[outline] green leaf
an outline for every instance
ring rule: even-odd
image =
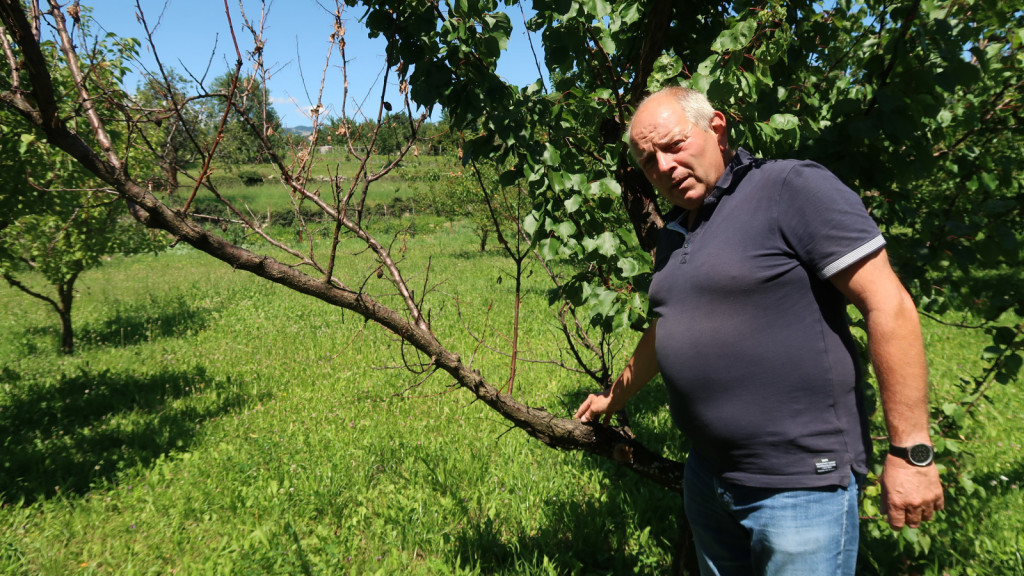
[[[567,200],[564,205],[565,208],[568,213],[572,213],[576,211],[582,204],[583,199],[581,195],[577,194]]]
[[[773,114],[769,121],[769,125],[779,130],[791,130],[797,128],[799,125],[799,118],[792,114]]]
[[[562,246],[562,242],[557,238],[546,238],[537,243],[538,251],[542,258],[548,260],[557,259],[560,255],[560,250]]]
[[[900,536],[907,541],[911,543],[917,543],[920,537],[920,533],[918,529],[914,529],[904,526],[900,533]]]
[[[552,231],[559,237],[563,239],[570,238],[576,232],[577,228],[571,221],[563,221],[556,225]]]
[[[610,177],[599,180],[590,183],[589,190],[589,194],[593,196],[612,196],[617,197],[621,195],[621,187],[617,181]]]
[[[641,269],[640,265],[634,258],[621,258],[617,264],[624,278],[630,278],[640,273]]]
[[[753,37],[757,25],[755,21],[751,20],[744,20],[739,22],[731,28],[722,32],[715,40],[712,44],[711,49],[719,53],[739,50],[745,47]]]
[[[542,162],[546,165],[551,166],[558,166],[561,159],[561,155],[559,151],[550,144],[545,143],[545,150],[541,157]]]
[[[524,229],[530,237],[534,236],[539,226],[539,222],[535,213],[530,213],[524,218],[523,225]]]
[[[596,251],[605,256],[611,257],[616,255],[619,243],[615,235],[606,231],[596,237],[584,239],[582,243],[585,249],[589,251]]]
[[[20,137],[19,150],[19,154],[24,155],[26,152],[30,144],[36,140],[35,134],[22,134]]]
[[[997,191],[999,187],[998,177],[995,173],[988,171],[984,171],[980,173],[981,182],[988,191]]]
[[[587,11],[588,12],[597,19],[603,19],[609,16],[612,12],[612,5],[606,0],[583,0],[582,4]]]

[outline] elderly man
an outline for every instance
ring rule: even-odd
[[[882,505],[893,528],[916,527],[943,507],[943,495],[929,437],[926,363],[916,308],[888,263],[884,239],[857,196],[826,169],[812,162],[760,159],[728,147],[725,116],[697,92],[675,86],[652,95],[639,106],[628,130],[634,155],[649,181],[673,205],[659,239],[650,299],[654,319],[621,374],[606,393],[588,396],[575,415],[583,421],[605,422],[660,370],[667,387],[673,420],[692,442],[686,472],[685,509],[694,533],[702,574],[853,575],[858,545],[858,486],[863,483],[870,447],[862,389],[862,373],[844,309],[852,302],[864,317],[891,445],[882,476]]]

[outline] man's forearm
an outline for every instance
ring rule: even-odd
[[[622,372],[612,385],[611,392],[613,396],[622,395],[625,400],[629,399],[647,384],[659,371],[658,367],[656,349],[656,332],[657,320],[654,319],[639,341],[631,357]]]
[[[574,417],[586,422],[593,420],[598,421],[603,418],[606,423],[610,421],[611,416],[623,408],[629,399],[645,386],[658,371],[656,348],[656,319],[645,332],[638,343],[625,368],[609,389],[599,394],[592,394],[581,404]]]
[[[910,297],[904,293],[902,297],[892,303],[889,307],[868,311],[866,319],[869,348],[880,391],[880,396],[891,443],[900,446],[929,442],[928,380],[927,367],[917,311]]]

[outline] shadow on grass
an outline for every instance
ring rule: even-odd
[[[181,337],[196,333],[207,327],[212,308],[193,305],[183,295],[164,300],[156,300],[151,297],[145,302],[117,305],[104,319],[79,326],[75,319],[75,347],[77,352],[106,347],[128,347],[160,339]],[[59,324],[55,314],[50,323],[29,328],[23,332],[19,344],[24,355],[35,355],[45,350],[58,348],[61,337]]]
[[[164,300],[134,303],[116,308],[110,316],[102,321],[79,328],[76,335],[81,347],[125,347],[147,342],[157,339],[180,337],[200,331],[208,325],[210,310],[194,305],[185,296],[178,296]]]
[[[622,470],[610,470],[614,465],[609,463],[610,486],[601,499],[580,503],[576,500],[565,500],[545,507],[551,512],[552,520],[542,523],[529,533],[509,533],[487,517],[465,527],[453,542],[466,569],[476,569],[485,574],[496,574],[520,571],[529,568],[540,570],[545,561],[552,574],[668,574],[671,556],[679,537],[678,520],[682,512],[682,501],[680,496]]]
[[[504,258],[505,254],[495,242],[495,246],[489,245],[486,250],[480,250],[479,245],[469,248],[455,249],[450,256],[453,260],[469,262],[484,259],[494,259],[496,256]],[[503,258],[502,263],[505,263]]]
[[[546,519],[527,532],[509,533],[507,527],[476,511],[465,510],[466,517],[478,516],[478,521],[469,523],[456,533],[453,543],[466,571],[478,570],[485,575],[540,570],[545,557],[550,574],[667,574],[680,537],[679,519],[683,513],[682,496],[608,460],[590,455],[582,457],[576,466],[596,473],[607,479],[607,486],[597,498],[583,502],[570,498],[544,504]],[[667,394],[660,382],[652,382],[648,389],[631,400],[628,408],[633,430],[650,449],[658,451],[668,443],[681,444],[681,434],[663,419],[659,425],[649,424],[653,414],[660,412],[667,403]],[[571,411],[594,390],[581,387],[565,396],[564,401],[572,404]],[[669,452],[682,453],[682,446],[673,446]],[[446,487],[437,484],[436,489],[441,493]]]
[[[211,385],[203,368],[194,368],[187,371],[165,370],[144,376],[137,376],[105,370],[95,371],[82,370],[76,374],[59,374],[44,381],[25,381],[15,372],[5,369],[0,373],[0,495],[5,502],[29,504],[56,495],[79,495],[114,478],[121,471],[149,464],[164,454],[188,449],[194,441],[200,423],[227,412],[243,403],[245,399],[230,383]]]

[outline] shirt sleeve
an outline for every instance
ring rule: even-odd
[[[780,233],[797,258],[821,279],[826,279],[884,247],[885,241],[877,225],[867,212],[859,196],[822,165],[811,162],[796,162],[789,171],[780,189],[779,216]]]

